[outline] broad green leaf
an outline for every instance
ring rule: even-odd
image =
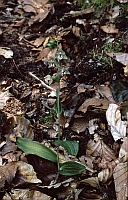
[[[16,144],[18,145],[18,149],[19,148],[26,153],[31,154],[33,154],[41,157],[45,159],[49,160],[53,162],[57,162],[57,154],[49,148],[46,146],[38,142],[30,140],[31,139],[23,138],[17,138]]]
[[[75,156],[77,155],[79,146],[78,147],[78,142],[74,141],[67,140],[65,141],[60,140],[60,141],[53,142],[56,144],[61,146],[67,150],[68,154]]]
[[[77,162],[69,161],[70,162],[66,162],[61,165],[60,166],[59,173],[62,175],[70,176],[80,174],[85,171],[85,166]]]

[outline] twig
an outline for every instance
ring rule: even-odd
[[[41,85],[46,88],[53,91],[57,91],[55,89],[50,86],[49,86],[46,84],[35,75],[31,72],[28,72],[29,74],[30,75],[37,80],[40,81]]]

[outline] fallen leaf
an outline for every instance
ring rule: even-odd
[[[7,91],[3,92],[0,92],[0,109],[3,109],[6,104],[6,102],[10,97],[9,92]]]
[[[117,199],[118,200],[127,200],[128,198],[128,178],[127,180],[128,176],[128,163],[126,162],[122,163],[120,163],[115,167],[113,175],[114,178],[115,188]]]
[[[106,117],[111,130],[111,133],[115,141],[118,141],[116,140],[121,139],[125,137],[126,135],[126,122],[121,120],[121,114],[117,104],[110,104],[106,112]]]
[[[39,54],[36,61],[37,62],[47,57],[50,51],[51,51],[50,48],[44,48]]]
[[[8,59],[8,58],[12,58],[13,56],[13,52],[10,48],[4,47],[0,47],[0,55],[1,55]]]
[[[121,146],[119,153],[120,162],[127,162],[128,160],[128,137],[125,137],[122,145]]]
[[[83,132],[85,131],[88,125],[88,119],[85,117],[78,117],[80,118],[75,118],[73,119],[73,123],[70,128],[72,129],[70,130],[74,130],[73,131],[78,133]]]
[[[86,185],[89,185],[98,189],[100,188],[98,177],[92,177],[90,178],[84,179],[81,181],[79,182],[84,184]]]
[[[17,178],[20,179],[23,181],[24,179],[24,182],[33,183],[41,183],[42,181],[38,179],[37,178],[36,173],[33,168],[33,166],[24,162],[20,161],[16,162],[16,165],[18,169],[18,171],[20,174],[21,175]],[[19,181],[20,183],[20,180]]]
[[[103,96],[101,97],[104,97],[109,101],[113,103],[115,103],[115,99],[114,101],[112,93],[109,87],[108,86],[104,86],[100,85],[101,86],[97,85],[96,87],[98,92]]]
[[[100,26],[100,30],[101,28],[104,32],[109,33],[118,33],[118,29],[116,28],[114,24],[106,24],[108,25]]]
[[[15,162],[11,162],[9,165],[1,166],[0,167],[0,188],[3,188],[5,185],[6,180],[8,184],[10,184],[14,178],[17,171],[17,166]]]
[[[107,53],[106,54],[119,62],[126,66],[128,66],[128,53],[119,52],[117,53],[111,52],[110,54],[109,52]]]
[[[109,105],[110,102],[104,99],[92,98],[90,99],[85,100],[83,104],[78,108],[78,111],[80,111],[84,113],[86,113],[87,110],[89,106],[101,109],[107,109]]]
[[[35,40],[34,43],[35,46],[38,47],[44,42],[45,38],[41,36]]]
[[[70,16],[73,17],[81,16],[87,14],[94,12],[94,8],[86,8],[88,9],[77,11],[70,11],[69,13],[65,13],[64,17]]]
[[[97,156],[106,161],[111,161],[116,159],[116,157],[114,151],[108,147],[98,135],[99,134],[95,134],[94,136],[94,140],[92,140],[90,139],[87,145],[86,154],[86,155],[91,156],[97,157]]]

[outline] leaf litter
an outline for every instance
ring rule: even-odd
[[[61,2],[55,1],[49,1],[31,0],[29,1],[18,1],[14,2],[6,1],[6,3],[0,5],[0,23],[1,46],[0,55],[1,59],[0,66],[0,131],[1,153],[0,179],[1,199],[29,199],[102,199],[106,200],[110,199],[114,200],[127,199],[127,163],[128,159],[127,138],[128,115],[127,102],[128,89],[127,84],[127,49],[125,36],[127,32],[127,19],[124,11],[121,6],[128,1],[118,1],[117,5],[110,9],[109,3],[107,3],[107,8],[102,16],[102,20],[95,16],[95,6],[81,10],[76,2],[65,1]],[[54,59],[57,49],[56,43],[53,41],[58,41],[60,50],[64,50],[68,59],[63,64],[65,67],[61,76],[60,97],[63,108],[61,115],[61,143],[60,154],[61,174],[57,181],[57,167],[55,162],[56,158],[56,147],[55,143],[58,131],[58,122],[55,113],[55,109],[56,95],[55,91],[58,85],[56,78],[57,74],[57,70],[53,63],[49,63],[50,59]],[[18,136],[19,140],[30,141],[29,145],[30,149],[25,153],[23,148],[18,148],[16,141]],[[49,161],[46,156],[42,157],[37,152],[38,145],[48,150],[53,155]],[[69,155],[72,151],[73,141],[77,142],[78,148],[78,154]],[[39,142],[37,146],[34,145],[34,141]],[[65,150],[65,145],[68,150],[68,154]],[[51,64],[50,69],[46,64]],[[71,166],[67,165],[70,160]],[[70,177],[65,175],[69,173]],[[33,156],[33,148],[35,152]]]

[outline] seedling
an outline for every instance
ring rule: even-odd
[[[70,141],[66,140],[66,141],[61,140],[60,131],[60,125],[61,127],[60,120],[60,116],[62,112],[62,105],[60,101],[60,81],[61,77],[65,72],[64,67],[62,63],[62,60],[66,60],[68,58],[67,57],[64,51],[58,48],[58,41],[52,40],[53,41],[48,43],[53,47],[56,43],[57,45],[57,50],[54,58],[52,58],[48,63],[50,68],[56,66],[58,70],[56,76],[55,74],[54,78],[58,83],[58,87],[56,90],[56,103],[55,110],[58,121],[58,140],[53,143],[56,145],[57,145],[57,153],[52,150],[44,145],[39,143],[40,142],[33,141],[29,139],[23,138],[19,138],[17,139],[17,143],[18,147],[24,151],[29,154],[34,154],[46,159],[47,159],[53,162],[57,162],[58,168],[58,174],[56,178],[57,181],[59,174],[70,176],[75,175],[82,173],[85,169],[85,166],[77,162],[71,161],[66,162],[62,164],[60,164],[59,155],[59,147],[61,146],[71,155],[76,156],[78,152],[78,142],[74,141]],[[47,121],[51,120],[51,116],[55,116],[55,112],[54,114],[51,110],[49,118],[47,117],[43,118],[44,122],[45,120]]]

